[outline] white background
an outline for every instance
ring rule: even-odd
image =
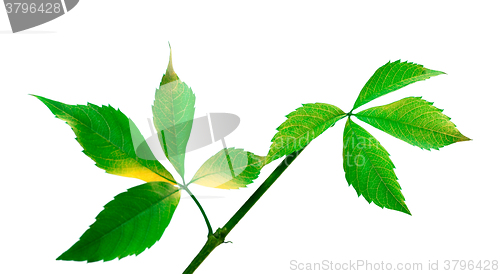
[[[172,45],[175,71],[196,93],[196,118],[210,112],[227,112],[236,114],[242,119],[239,128],[225,139],[227,144],[265,155],[276,127],[285,120],[285,116],[303,103],[326,102],[348,111],[365,83],[376,69],[390,60],[408,60],[448,73],[409,86],[371,102],[360,109],[388,103],[409,96],[421,96],[445,111],[463,134],[474,139],[429,152],[412,146],[361,122],[388,150],[412,216],[370,205],[347,184],[342,167],[342,138],[343,120],[312,143],[270,189],[226,239],[234,242],[217,247],[196,273],[296,273],[290,269],[290,261],[306,262],[365,260],[374,263],[422,262],[425,270],[429,261],[440,260],[440,268],[444,267],[444,260],[500,260],[498,146],[499,63],[498,2],[424,1],[325,1],[293,2],[249,1],[245,3],[210,1],[82,1],[67,15],[22,33],[12,34],[6,13],[0,9],[0,77],[3,160],[0,196],[0,273],[181,273],[204,244],[207,229],[194,202],[184,195],[170,225],[159,242],[140,255],[104,263],[91,263],[55,261],[58,256],[76,242],[105,204],[117,194],[143,181],[106,174],[82,153],[69,126],[54,117],[42,103],[27,95],[32,93],[69,104],[111,104],[133,119],[146,137],[150,136],[147,118],[151,118],[154,92],[168,64],[168,40]],[[259,179],[246,189],[229,191],[193,186],[214,227],[221,227],[275,168],[277,161],[263,169]],[[223,147],[219,142],[187,155],[187,180],[202,163]]]

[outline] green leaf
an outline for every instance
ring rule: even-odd
[[[224,189],[236,189],[245,187],[258,177],[265,158],[243,150],[244,149],[227,148],[220,151],[205,162],[196,173],[190,183],[194,183],[209,187]]]
[[[277,128],[278,131],[272,139],[272,144],[266,158],[266,164],[267,164],[279,158],[290,154],[303,148],[322,133],[335,124],[339,120],[345,117],[345,113],[337,107],[329,104],[321,103],[316,103],[312,104],[306,104],[286,116],[288,119]]]
[[[192,128],[192,121],[194,117],[195,106],[195,96],[191,89],[184,82],[180,81],[172,66],[172,55],[170,54],[169,64],[166,72],[163,76],[159,87],[156,91],[154,104],[152,108],[154,124],[157,131],[161,146],[166,156],[183,179],[184,177],[184,164],[186,148]]]
[[[57,258],[57,260],[94,262],[102,260],[107,261],[132,255],[138,255],[158,241],[169,224],[180,199],[180,191],[176,186],[163,182],[150,182],[131,188],[115,197],[112,201],[104,206],[104,210],[99,213],[95,221],[85,233],[81,236],[79,241]]]
[[[148,154],[148,160],[138,157],[134,148],[134,142],[144,142],[144,138],[139,131],[133,122],[123,114],[120,110],[116,110],[110,106],[105,106],[99,107],[95,105],[88,103],[88,105],[69,105],[42,97],[34,95],[46,105],[52,112],[58,118],[65,121],[73,130],[76,135],[76,139],[84,149],[83,152],[96,162],[96,166],[104,170],[108,173],[112,174],[141,179],[147,182],[156,181],[175,183],[175,181],[171,174],[155,159],[150,149],[147,145],[142,148],[142,153]]]
[[[427,69],[420,65],[408,62],[401,62],[400,60],[393,62],[388,62],[377,70],[364,86],[359,95],[354,105],[353,110],[381,96],[399,89],[417,81],[422,81],[441,74],[445,74],[444,72]]]
[[[431,102],[426,101],[418,97],[409,97],[389,104],[371,108],[360,112],[354,115],[359,119],[387,133],[408,143],[427,150],[440,148],[456,142],[471,140],[459,132],[455,125],[451,122],[449,117],[443,114],[441,109],[434,107]]]
[[[357,192],[358,196],[362,195],[370,203],[373,201],[378,206],[400,211],[411,215],[404,198],[394,170],[394,165],[390,159],[389,154],[377,140],[365,130],[354,122],[349,118],[345,126],[343,140],[344,144],[343,153],[343,166],[348,184],[353,186]]]

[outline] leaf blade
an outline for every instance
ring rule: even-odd
[[[64,260],[93,262],[102,260],[107,261],[132,255],[138,255],[158,241],[169,224],[180,199],[180,191],[176,186],[163,182],[150,182],[129,189],[125,192],[119,194],[114,199],[104,206],[104,210],[99,213],[96,220],[74,245],[57,258],[57,260]]]
[[[159,89],[156,90],[154,104],[152,108],[153,112],[153,121],[158,134],[161,146],[166,156],[183,179],[184,177],[184,163],[187,143],[191,132],[195,108],[195,96],[191,89],[184,82],[180,81],[172,66],[172,55],[170,51],[169,65],[166,72],[162,78]]]
[[[471,140],[462,134],[451,121],[449,117],[443,114],[441,109],[434,107],[432,103],[417,97],[408,97],[386,105],[370,108],[355,114],[357,118],[389,134],[410,144],[427,150],[434,149],[438,149],[456,142]]]
[[[266,158],[265,165],[279,158],[290,154],[303,148],[322,133],[335,124],[339,120],[345,117],[345,113],[339,108],[330,104],[320,103],[306,104],[287,115],[288,119],[277,128],[278,132],[274,135],[270,149]]]
[[[76,136],[76,139],[84,149],[83,152],[95,162],[97,167],[104,169],[107,173],[111,174],[140,179],[147,182],[154,181],[162,181],[176,184],[171,174],[155,159],[149,147],[145,142],[143,137],[133,122],[119,110],[116,110],[110,106],[105,106],[99,107],[89,103],[86,105],[69,105],[39,96],[33,95],[45,104],[56,117],[66,122],[72,129]],[[148,154],[151,160],[143,159],[137,156],[134,146],[134,142],[144,142],[146,145],[141,149],[144,153]]]
[[[389,158],[389,154],[375,138],[360,126],[356,124],[349,118],[345,126],[343,140],[344,144],[343,151],[343,166],[347,183],[353,186],[359,196],[362,195],[369,203],[373,202],[381,208],[387,208],[399,211],[411,215],[404,198],[394,170],[395,166]]]
[[[207,160],[194,175],[190,183],[201,185],[208,187],[223,189],[236,189],[245,187],[253,182],[259,175],[265,158],[243,150],[244,149],[227,148],[220,151]]]
[[[425,80],[445,73],[440,71],[432,70],[426,68],[421,65],[409,62],[402,62],[398,59],[397,61],[387,63],[378,69],[376,71],[367,82],[360,92],[356,101],[353,107],[353,110],[379,97],[416,82]]]

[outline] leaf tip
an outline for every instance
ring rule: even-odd
[[[426,69],[424,72],[424,74],[430,74],[432,76],[436,76],[444,74],[446,75],[447,73],[440,71],[436,70]]]
[[[407,214],[411,216],[412,216],[412,215],[407,205],[403,202],[402,203],[402,209],[389,208],[406,214]]]
[[[163,76],[161,81],[160,86],[165,85],[169,83],[180,79],[174,70],[172,62],[172,50],[169,42],[168,41],[169,47],[169,61],[166,72]]]
[[[40,100],[45,99],[44,97],[33,94],[27,94],[34,97]]]
[[[468,137],[463,135],[462,139],[460,140],[459,141],[459,142],[464,141],[470,141],[474,140]]]
[[[61,255],[56,258],[56,260],[61,261],[70,261],[69,257],[68,259],[66,255],[67,252],[62,253]]]
[[[442,71],[433,70],[437,75],[441,75],[442,74],[446,75],[448,74]]]

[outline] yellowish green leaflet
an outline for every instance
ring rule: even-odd
[[[451,122],[449,117],[443,114],[441,109],[434,107],[431,102],[426,101],[418,97],[408,97],[386,105],[375,107],[360,112],[354,115],[359,119],[387,133],[408,143],[427,150],[440,148],[456,142],[471,140],[459,132],[454,123]]]
[[[184,177],[184,163],[187,143],[191,132],[195,109],[195,96],[190,87],[179,79],[172,66],[172,55],[170,54],[169,64],[166,72],[162,79],[160,86],[156,91],[154,104],[152,108],[154,125],[158,133],[159,140],[162,148],[166,156],[183,179]]]
[[[150,149],[135,124],[119,110],[115,110],[112,106],[105,106],[99,107],[90,103],[87,105],[70,105],[55,101],[39,96],[35,96],[45,104],[52,112],[58,118],[65,121],[73,130],[76,135],[76,139],[84,149],[83,152],[89,157],[96,162],[96,166],[111,174],[140,179],[147,182],[158,181],[176,183],[171,174],[154,157]],[[155,159],[153,160],[147,160],[137,156],[133,142],[146,143],[141,152],[148,156],[147,159]]]
[[[375,71],[372,77],[370,78],[361,91],[354,105],[353,110],[381,96],[399,89],[415,82],[425,80],[437,75],[444,74],[444,72],[427,69],[421,65],[409,62],[401,62],[400,60],[393,62],[389,62]]]
[[[303,148],[322,133],[342,118],[345,117],[345,113],[337,107],[326,103],[316,103],[312,104],[306,104],[287,115],[287,120],[277,128],[278,131],[272,139],[272,143],[266,159],[266,164],[267,164],[279,158],[290,154]]]
[[[243,150],[244,149],[226,148],[228,149],[223,149],[207,160],[198,170],[191,181],[193,183],[209,187],[224,189],[236,189],[244,187],[253,182],[258,176],[262,167],[265,158]]]

